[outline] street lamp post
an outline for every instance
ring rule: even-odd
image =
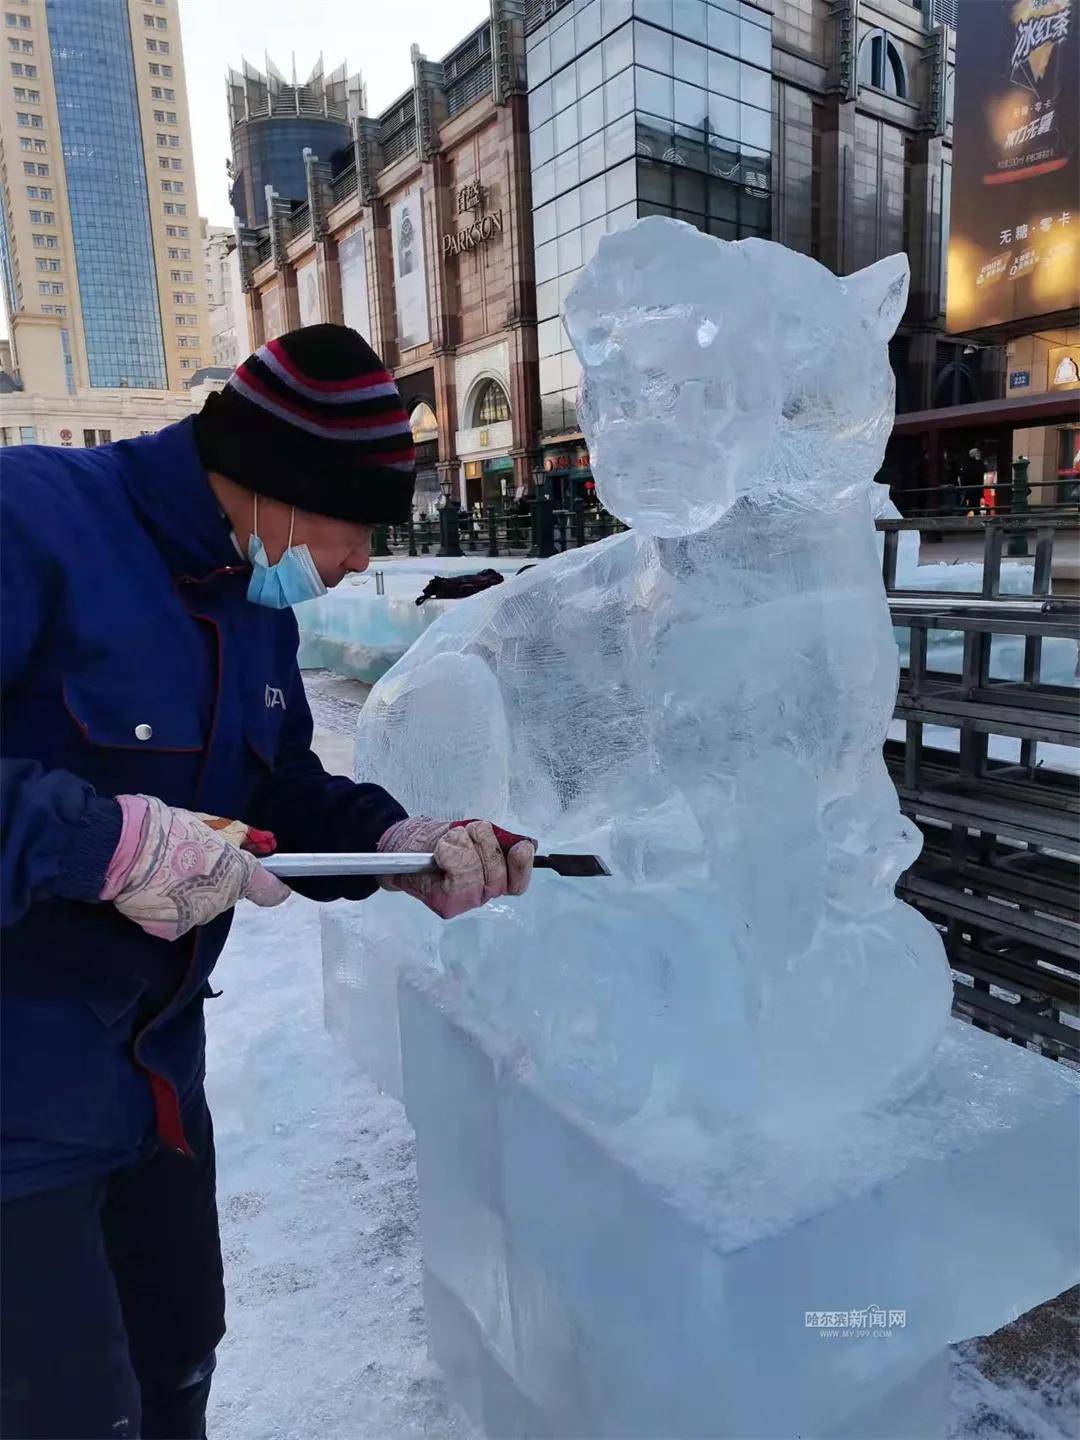
[[[460,523],[461,511],[457,500],[453,495],[454,481],[449,475],[444,475],[439,482],[443,497],[443,503],[439,514],[440,528],[440,547],[437,553],[439,557],[458,558],[463,554],[460,544]]]
[[[555,554],[554,500],[551,495],[546,476],[543,471],[537,470],[534,475],[533,528],[532,545],[528,553],[530,558],[548,558]]]

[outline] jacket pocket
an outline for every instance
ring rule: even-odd
[[[122,683],[98,687],[73,677],[66,677],[62,684],[63,702],[69,715],[85,741],[94,746],[138,752],[197,754],[204,748],[198,716],[190,702],[175,694],[167,695],[150,685],[143,691],[126,677]]]
[[[117,1024],[133,1011],[147,987],[147,981],[139,977],[99,977],[82,997],[88,1007],[105,1026],[111,1027]]]

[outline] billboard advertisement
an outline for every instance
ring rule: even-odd
[[[947,329],[954,333],[1021,322],[1077,305],[1080,267],[1080,109],[1077,79],[1080,63],[1080,0],[958,0],[957,15],[953,169],[948,274]]]
[[[395,292],[399,347],[403,350],[426,343],[430,338],[422,225],[421,190],[417,186],[391,207],[391,218]]]
[[[371,341],[371,328],[365,247],[365,231],[358,228],[338,243],[338,254],[342,299],[342,310],[344,323],[358,331],[366,340]]]

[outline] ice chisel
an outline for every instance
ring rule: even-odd
[[[364,875],[376,877],[439,873],[430,853],[280,853],[264,858],[260,862],[264,868],[280,878],[329,877]],[[597,856],[584,854],[535,855],[534,868],[551,870],[564,877],[608,876],[612,873]]]

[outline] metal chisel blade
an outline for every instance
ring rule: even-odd
[[[262,867],[281,878],[330,877],[363,875],[372,877],[433,874],[438,872],[429,853],[364,853],[298,852],[274,854],[261,860]],[[593,855],[536,855],[534,862],[536,868],[549,869],[564,877],[608,876],[611,872],[601,859]]]

